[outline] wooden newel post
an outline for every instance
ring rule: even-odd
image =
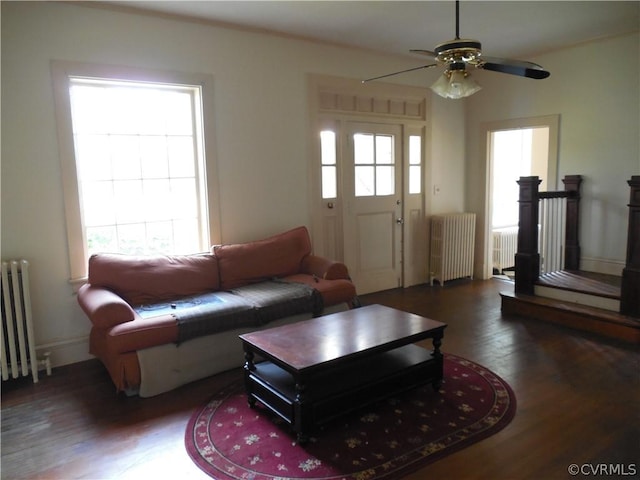
[[[628,226],[627,249],[626,264],[623,270],[621,292],[620,313],[634,317],[640,317],[640,176],[633,176],[628,182],[631,188],[630,195]]]
[[[541,182],[538,176],[521,177],[517,182],[520,187],[519,192],[519,224],[517,252],[515,256],[515,293],[534,294],[534,285],[539,276],[540,268],[540,256],[538,252],[538,216],[539,208],[538,189]]]
[[[581,175],[568,175],[562,180],[565,186],[565,191],[570,192],[574,192],[567,198],[566,211],[565,253],[565,263],[564,268],[567,270],[579,270],[580,256],[579,231],[579,214],[580,188],[582,181]]]

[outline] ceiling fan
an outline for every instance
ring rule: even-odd
[[[444,65],[446,67],[445,72],[431,87],[434,92],[445,98],[457,99],[467,97],[480,90],[481,86],[474,82],[466,68],[471,67],[535,79],[545,79],[551,74],[535,63],[517,60],[489,57],[482,55],[481,42],[471,39],[460,39],[459,34],[459,0],[455,0],[456,34],[455,39],[437,45],[433,51],[418,49],[409,50],[410,52],[422,54],[437,62],[363,80],[363,83],[417,70]]]

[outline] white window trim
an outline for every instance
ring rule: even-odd
[[[77,285],[86,281],[88,260],[86,245],[82,224],[78,181],[73,136],[69,84],[70,77],[88,77],[145,82],[202,86],[203,135],[204,139],[206,199],[208,205],[209,227],[209,239],[212,244],[221,243],[218,177],[214,145],[215,147],[213,104],[213,76],[208,74],[175,72],[131,67],[72,62],[53,60],[51,64],[58,131],[58,141],[61,166],[70,268],[70,283]]]

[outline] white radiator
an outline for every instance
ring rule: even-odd
[[[47,374],[51,374],[50,360],[47,352],[44,359],[39,361],[36,355],[31,306],[28,271],[29,263],[25,260],[2,261],[1,272],[1,299],[2,329],[0,329],[0,345],[1,351],[0,368],[3,380],[25,376],[31,372],[34,383],[38,382],[38,367],[41,363],[47,370]]]
[[[475,223],[476,217],[474,213],[455,213],[457,214],[437,215],[432,217],[431,223],[430,267],[431,271],[430,280],[432,286],[434,280],[438,280],[442,286],[446,281],[454,279],[473,276],[475,233]]]
[[[493,244],[493,269],[497,269],[500,274],[505,268],[511,268],[515,266],[515,255],[517,251],[517,246],[518,226],[506,227],[492,230]]]

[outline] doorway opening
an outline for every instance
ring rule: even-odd
[[[537,176],[542,180],[539,189],[543,191],[556,189],[557,173],[557,158],[558,116],[517,120],[493,125],[487,129],[489,181],[487,227],[487,268],[486,277],[495,276],[506,279],[513,279],[517,241],[519,214],[518,200],[519,192],[518,179],[522,176]]]
[[[428,278],[428,247],[425,185],[427,176],[427,99],[423,88],[386,84],[368,85],[365,89],[353,80],[310,75],[312,142],[310,188],[313,223],[312,236],[315,253],[345,262],[359,294],[425,283]]]

